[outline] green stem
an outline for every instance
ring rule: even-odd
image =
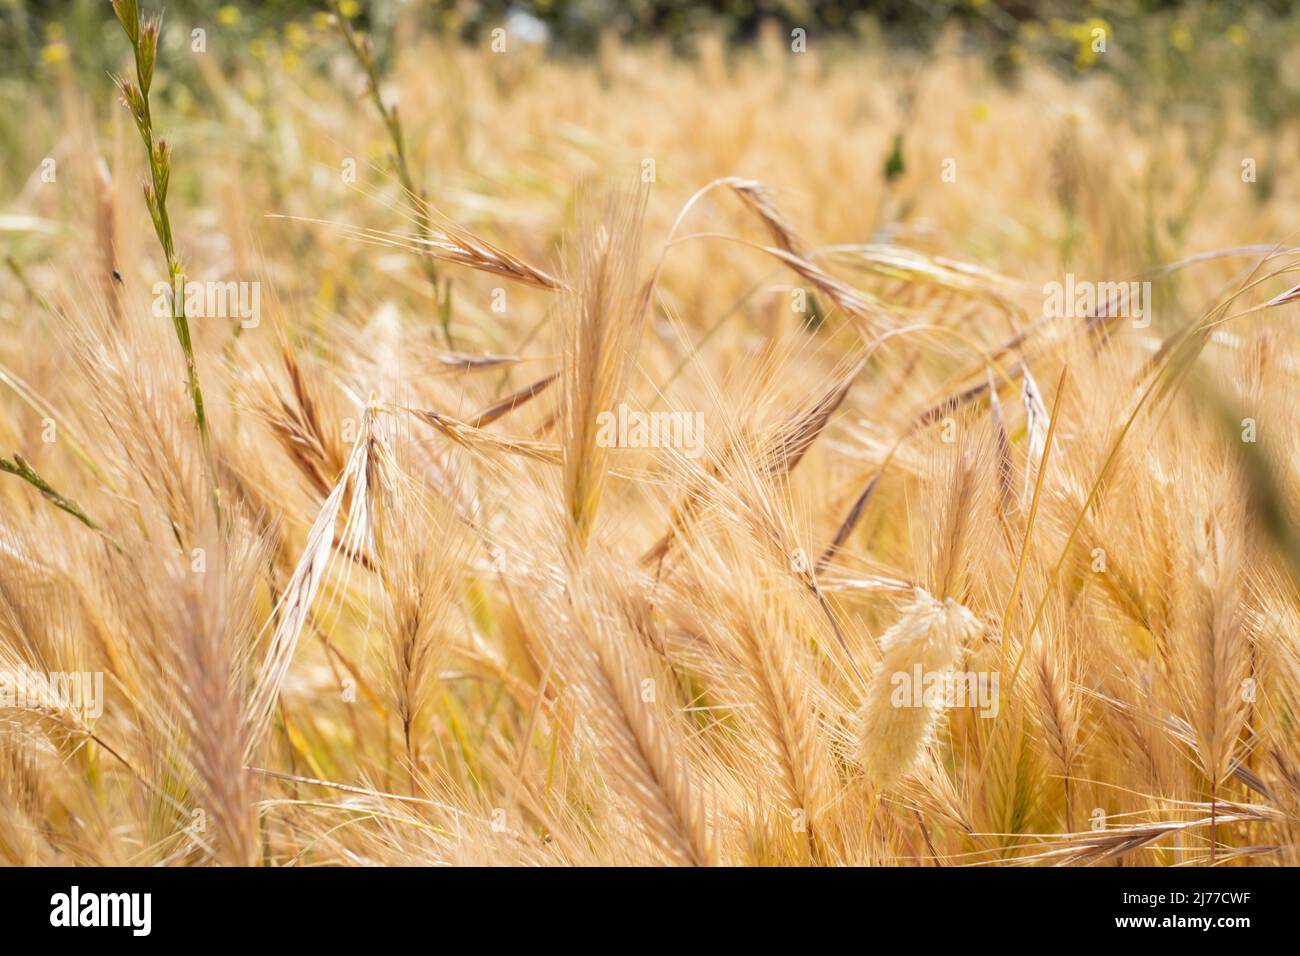
[[[46,480],[35,471],[24,457],[15,453],[12,460],[0,458],[0,472],[8,473],[20,478],[35,488],[53,505],[74,517],[87,527],[104,537],[117,551],[122,552],[121,546],[97,523],[93,520],[74,502],[54,489]]]
[[[157,35],[161,27],[158,18],[142,25],[137,3],[115,3],[114,7],[124,30],[132,42],[138,95],[135,108],[128,97],[128,108],[138,109],[136,119],[150,169],[150,183],[146,190],[146,197],[159,241],[167,262],[173,293],[171,308],[175,335],[184,355],[187,389],[191,398],[202,451],[205,472],[214,513],[219,527],[225,529],[216,468],[189,323],[184,311],[184,270],[176,254],[172,227],[166,204],[166,197],[170,176],[170,155],[163,140],[155,144],[149,93],[149,86],[156,61]],[[122,84],[125,95],[128,84]]]
[[[389,108],[384,104],[380,91],[380,78],[373,52],[363,46],[347,18],[341,11],[336,0],[327,0],[327,5],[333,14],[340,33],[354,56],[366,73],[368,93],[383,120],[393,146],[392,158],[394,169],[406,195],[416,223],[417,234],[422,241],[433,240],[433,230],[423,189],[418,188],[410,171],[403,132],[396,106]],[[429,255],[418,256],[420,266],[431,284],[445,343],[448,349],[455,349],[450,329],[451,297],[451,280],[440,280],[434,260]]]

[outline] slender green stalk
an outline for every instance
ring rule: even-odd
[[[186,367],[187,387],[191,397],[213,506],[219,525],[224,525],[210,436],[188,320],[184,312],[185,278],[183,266],[176,253],[166,199],[170,177],[170,148],[165,138],[155,140],[149,98],[162,16],[154,16],[142,22],[137,0],[113,0],[114,11],[133,48],[136,74],[135,81],[122,77],[115,78],[124,103],[133,116],[145,147],[150,169],[150,181],[143,185],[144,197],[158,238],[167,261],[172,291],[172,315],[175,334],[183,352]]]
[[[424,190],[417,187],[410,170],[404,137],[397,106],[386,106],[380,92],[380,77],[372,46],[368,37],[358,35],[340,9],[337,0],[327,0],[327,5],[332,13],[339,32],[366,75],[368,93],[383,120],[393,146],[391,157],[392,164],[406,195],[414,217],[418,236],[421,240],[430,241],[434,238]],[[450,327],[451,291],[450,280],[440,280],[434,260],[429,256],[419,256],[420,265],[432,285],[445,343],[449,349],[454,348]]]
[[[55,506],[74,517],[87,527],[101,535],[118,551],[122,551],[121,546],[97,523],[88,516],[75,502],[58,492],[40,475],[35,471],[27,460],[16,452],[11,459],[0,458],[0,472],[8,473],[20,478],[37,489],[45,498]]]
[[[5,258],[6,265],[14,275],[27,295],[48,313],[55,314],[56,311],[49,301],[32,286],[24,271],[16,259],[11,255]]]

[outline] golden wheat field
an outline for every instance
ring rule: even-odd
[[[197,49],[186,18],[118,0],[95,8],[117,80],[88,85],[53,42],[26,106],[12,96],[5,164],[17,184],[0,219],[8,266],[0,280],[0,859],[7,865],[192,865],[1255,866],[1300,864],[1300,404],[1298,127],[1251,124],[1247,92],[1224,80],[1222,108],[1184,117],[1100,74],[1065,75],[1029,57],[1008,84],[952,30],[921,54],[879,38],[793,49],[788,30],[769,28],[742,48],[702,35],[692,56],[606,34],[591,57],[554,56],[508,32],[460,43],[395,19],[381,56],[350,10],[322,13],[224,59]]]

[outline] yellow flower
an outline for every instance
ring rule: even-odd
[[[240,21],[242,15],[239,8],[231,4],[227,4],[219,8],[216,15],[218,22],[223,25],[228,26],[236,24]]]
[[[1105,53],[1111,27],[1105,19],[1093,17],[1077,23],[1056,19],[1050,22],[1051,32],[1056,36],[1074,41],[1076,48],[1074,63],[1077,69],[1084,70],[1094,65],[1100,53]]]
[[[1173,46],[1180,51],[1186,53],[1192,48],[1192,37],[1190,32],[1186,26],[1181,24],[1177,24],[1171,29],[1170,36],[1170,41]]]
[[[47,45],[42,49],[42,61],[52,65],[62,63],[68,60],[69,56],[69,48],[64,42],[55,42]]]
[[[983,102],[976,102],[972,108],[972,116],[976,121],[981,122],[986,121],[990,115],[990,111],[988,105]]]
[[[351,19],[357,16],[360,12],[360,4],[355,0],[340,0],[339,5],[339,10],[346,18]]]
[[[1227,36],[1229,40],[1234,46],[1241,47],[1245,45],[1249,39],[1249,35],[1246,29],[1240,24],[1235,24],[1228,29]]]
[[[306,48],[310,42],[310,37],[308,31],[302,24],[295,22],[290,22],[285,28],[285,38],[290,47],[296,50],[301,50]]]

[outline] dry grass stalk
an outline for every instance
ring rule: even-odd
[[[637,287],[635,271],[639,265],[642,222],[646,198],[644,194],[610,198],[606,224],[589,226],[581,248],[576,291],[566,297],[564,325],[566,361],[563,376],[562,448],[564,455],[564,499],[574,543],[580,549],[585,548],[606,481],[609,450],[597,444],[597,416],[614,409],[623,396],[641,338],[648,300]]]

